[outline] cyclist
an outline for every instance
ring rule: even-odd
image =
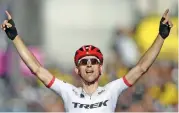
[[[155,40],[151,46],[141,58],[137,64],[123,77],[119,79],[113,81],[109,83],[103,87],[98,86],[98,80],[100,76],[102,71],[103,59],[103,55],[100,50],[100,49],[92,45],[85,45],[78,49],[74,57],[74,61],[76,66],[75,71],[80,77],[82,83],[82,87],[76,87],[63,81],[56,78],[46,69],[40,65],[40,64],[30,51],[27,48],[24,43],[21,39],[17,32],[14,21],[12,19],[11,15],[6,11],[8,19],[4,21],[1,27],[6,33],[9,39],[11,39],[19,54],[22,59],[34,75],[36,75],[46,86],[54,91],[62,97],[64,105],[66,112],[79,112],[77,113],[84,112],[114,112],[116,105],[118,97],[122,91],[131,86],[148,70],[157,57],[160,51],[165,40],[169,36],[170,30],[173,25],[169,18],[168,14],[169,10],[167,9],[163,15],[160,22],[159,27],[159,32]]]

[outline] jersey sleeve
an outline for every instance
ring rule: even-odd
[[[124,77],[113,81],[107,84],[106,87],[110,92],[111,95],[114,103],[118,102],[117,101],[119,96],[122,92],[123,91],[129,87],[133,85],[129,84],[125,77],[124,75]],[[115,103],[114,105],[116,105]]]
[[[53,78],[49,84],[46,86],[56,93],[61,96],[64,101],[68,99],[68,95],[74,86],[70,84],[58,79],[54,77]]]

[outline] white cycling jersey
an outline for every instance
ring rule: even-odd
[[[125,78],[125,77],[118,79],[113,81],[109,83],[103,87],[98,87],[97,89],[91,96],[85,93],[85,91],[80,87],[78,88],[70,84],[56,78],[54,78],[51,82],[49,86],[49,88],[56,92],[56,93],[62,97],[64,103],[65,111],[68,112],[81,113],[90,112],[94,113],[97,112],[108,113],[115,112],[116,105],[117,103],[118,97],[124,89],[128,88],[129,86],[129,84]]]

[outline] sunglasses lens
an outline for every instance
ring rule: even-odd
[[[91,64],[94,65],[99,64],[98,60],[96,59],[89,59],[91,60]]]
[[[88,59],[82,59],[79,64],[82,65],[87,65]]]

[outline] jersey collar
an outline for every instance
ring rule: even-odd
[[[81,87],[80,86],[81,92],[82,94],[90,96],[95,95],[99,95],[105,91],[106,90],[102,87],[98,87],[95,92],[90,95],[86,93],[84,89]]]

